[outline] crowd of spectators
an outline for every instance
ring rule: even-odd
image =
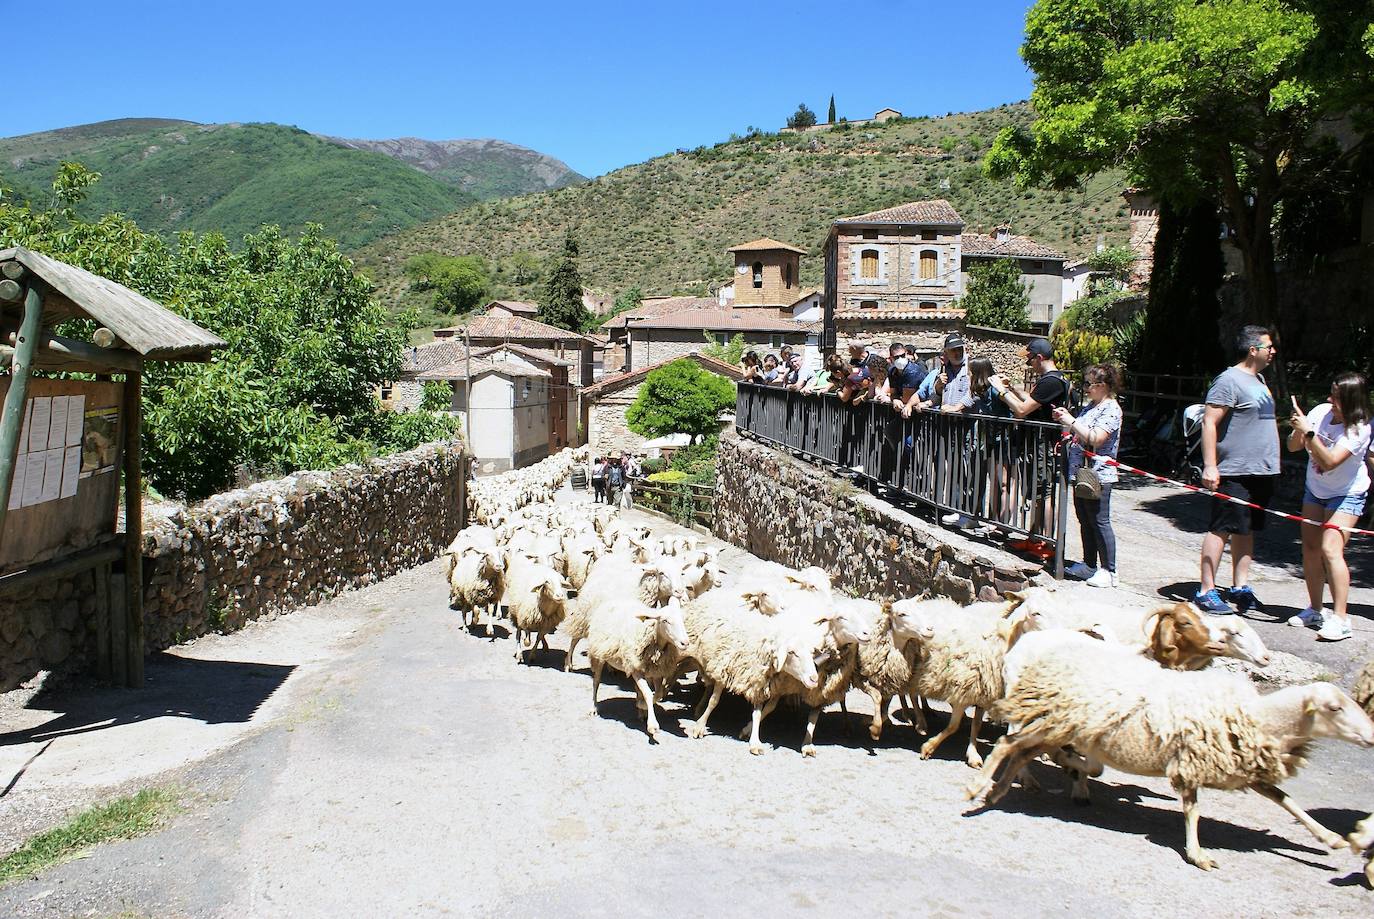
[[[593,502],[628,508],[632,506],[634,481],[643,477],[643,470],[638,458],[627,451],[618,456],[594,457],[585,470],[593,492]]]

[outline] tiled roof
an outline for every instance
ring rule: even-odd
[[[486,305],[486,309],[489,310],[493,307],[502,307],[511,312],[523,315],[534,316],[538,311],[538,304],[521,301],[503,301],[497,300],[491,302]]]
[[[908,309],[836,308],[835,319],[858,319],[878,321],[945,320],[957,320],[965,318],[965,310],[961,309],[942,308]]]
[[[509,351],[521,355],[530,359],[551,365],[569,367],[576,363],[556,356],[552,352],[542,349],[537,349],[514,343],[509,343],[474,350],[474,356],[486,358],[500,351]]]
[[[629,328],[698,329],[716,331],[805,332],[806,325],[790,318],[780,318],[775,309],[763,308],[745,308],[723,309],[718,307],[684,310],[666,315],[636,319],[629,323]]]
[[[743,372],[737,367],[698,352],[692,352],[687,355],[666,359],[638,370],[611,376],[581,390],[584,398],[595,399],[607,393],[632,385],[647,376],[651,371],[684,357],[697,361],[703,368],[736,381],[742,378]]]
[[[961,254],[965,256],[1008,257],[1025,257],[1050,260],[1066,260],[1065,255],[1026,236],[1012,235],[1001,241],[990,235],[964,232],[961,237]]]
[[[814,296],[819,295],[823,292],[817,288],[810,288],[803,291],[789,306],[794,306],[802,301]]]
[[[756,240],[731,247],[725,251],[730,252],[761,251],[770,250],[783,250],[801,254],[806,254],[805,250],[770,238],[765,237]]]
[[[714,297],[698,297],[683,296],[679,297],[654,298],[638,307],[608,319],[601,324],[601,328],[623,328],[628,320],[665,315],[683,310],[713,307],[718,307],[719,301]]]
[[[460,361],[418,374],[416,378],[421,381],[447,381],[467,379],[470,363],[471,377],[476,378],[489,373],[515,378],[531,377],[536,378],[550,378],[551,374],[547,371],[534,368],[529,368],[511,361],[494,361],[474,359],[469,361]]]
[[[841,218],[835,222],[839,224],[851,223],[864,224],[936,224],[963,225],[962,219],[948,201],[941,199],[924,201],[910,202],[885,209],[855,216]]]
[[[411,375],[430,370],[461,360],[465,357],[465,351],[460,340],[450,339],[443,339],[403,349],[401,375]]]
[[[591,343],[589,339],[578,333],[548,325],[542,322],[518,316],[503,316],[479,315],[469,318],[466,327],[472,338],[560,340]],[[461,341],[464,326],[456,326],[442,331],[450,331]]]

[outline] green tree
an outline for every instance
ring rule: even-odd
[[[695,439],[702,439],[717,432],[719,413],[735,405],[735,386],[730,380],[705,370],[695,361],[685,358],[666,364],[648,374],[635,401],[625,412],[629,429],[650,439],[680,432],[691,435]]]
[[[742,333],[737,333],[725,344],[718,343],[708,332],[702,332],[708,344],[700,350],[702,354],[733,365],[738,365],[747,349],[747,344]]]
[[[829,102],[827,117],[827,123],[832,124],[836,123],[836,108],[834,95],[831,94]]]
[[[788,117],[786,124],[788,128],[804,128],[813,126],[817,123],[816,114],[804,103],[800,103],[795,113]]]
[[[1022,282],[1018,262],[1013,259],[997,258],[974,263],[970,271],[971,279],[966,293],[959,299],[959,305],[966,310],[966,322],[973,325],[1024,332],[1030,328],[1028,310],[1030,299],[1028,286]]]
[[[490,281],[486,262],[479,256],[448,256],[433,252],[424,252],[411,257],[405,264],[405,272],[410,279],[412,291],[433,291],[435,305],[440,311],[451,314],[466,313],[480,306],[490,290]]]
[[[1090,279],[1091,293],[1096,293],[1123,289],[1128,286],[1131,273],[1135,263],[1135,252],[1128,246],[1112,246],[1095,253],[1087,259],[1088,267],[1095,273],[1099,273],[1102,277]]]
[[[577,332],[589,329],[596,320],[583,304],[583,286],[577,263],[579,248],[574,236],[570,230],[565,237],[562,253],[547,274],[543,298],[539,305],[539,319],[553,326]]]
[[[1046,182],[1062,189],[1111,166],[1126,166],[1137,180],[1181,208],[1203,198],[1222,202],[1242,256],[1253,314],[1270,325],[1280,321],[1274,261],[1275,215],[1300,182],[1304,164],[1313,160],[1315,149],[1332,144],[1322,126],[1350,116],[1360,131],[1367,130],[1374,85],[1374,48],[1369,45],[1371,5],[1325,0],[1039,0],[1028,14],[1022,56],[1036,75],[1031,101],[1038,117],[1029,130],[1004,128],[984,163],[993,176],[1015,175],[1022,183]],[[1366,144],[1356,143],[1341,155],[1353,156]]]
[[[1220,308],[1217,293],[1224,276],[1224,262],[1219,248],[1215,244],[1221,230],[1214,206],[1204,200],[1182,211],[1166,202],[1161,207],[1144,329],[1141,338],[1138,368],[1145,372],[1179,374],[1209,373],[1224,367],[1226,356],[1219,344],[1218,329]]]
[[[532,283],[538,279],[541,268],[541,263],[537,256],[527,251],[517,251],[510,258],[509,262],[513,282],[518,285],[524,285]]]
[[[639,307],[643,299],[642,289],[636,285],[621,292],[616,298],[611,309],[598,319],[598,324],[603,324],[614,317]]]

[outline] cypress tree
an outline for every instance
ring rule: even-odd
[[[570,230],[565,237],[563,251],[548,274],[544,294],[539,306],[538,318],[547,324],[579,333],[589,327],[594,318],[582,303],[583,287],[577,264],[579,249],[574,236]]]
[[[1145,327],[1142,336],[1139,369],[1146,372],[1206,375],[1222,370],[1228,357],[1217,335],[1220,312],[1218,294],[1223,278],[1224,262],[1217,241],[1221,232],[1215,204],[1205,199],[1190,207],[1180,208],[1165,200],[1160,207],[1159,228],[1155,243]]]
[[[830,96],[827,119],[827,123],[832,124],[836,123],[836,112],[835,99],[833,93]]]

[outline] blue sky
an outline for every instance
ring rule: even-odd
[[[752,125],[773,130],[804,100],[823,118],[832,91],[841,115],[858,119],[888,105],[910,115],[976,110],[1028,97],[1032,80],[1017,55],[1027,1],[981,0],[975,4],[887,0],[812,2],[469,2],[401,0],[385,3],[241,0],[237,3],[50,0],[62,12],[52,31],[14,45],[3,135],[131,116],[178,117],[202,122],[271,121],[347,137],[498,137],[554,155],[584,174],[595,175],[663,153],[726,139]],[[0,2],[12,22],[28,21],[29,3]]]

